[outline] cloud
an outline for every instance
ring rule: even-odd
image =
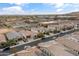
[[[56,8],[55,12],[58,13],[66,13],[79,11],[79,4],[77,3],[54,3],[55,8]],[[52,6],[53,8],[53,4],[49,4]]]
[[[24,14],[26,12],[19,6],[11,6],[13,7],[4,8],[0,9],[2,10],[0,13],[7,14]]]
[[[26,3],[20,3],[22,4],[17,4],[13,6],[7,7],[0,9],[0,14],[13,14],[14,15],[19,14],[23,15],[21,14],[47,14],[60,13],[66,13],[75,11],[79,11],[79,4],[73,4],[69,3],[71,4],[66,3],[68,4],[62,3],[41,3],[44,5],[39,5],[43,7],[48,6],[46,7],[47,9],[48,10],[47,12],[45,8],[45,10],[40,9],[42,8],[40,6],[39,9],[35,9],[38,8],[38,5],[32,9],[31,7],[33,6],[30,6],[31,2],[30,4]],[[25,6],[29,6],[29,8],[27,7]],[[25,10],[23,9],[24,7],[25,9]],[[25,7],[26,7],[27,8],[25,8]],[[40,10],[41,10],[41,11],[40,12]]]
[[[53,12],[56,13],[65,13],[63,12],[64,8],[63,8],[65,5],[65,3],[49,3],[44,5],[47,5],[52,6],[50,7],[57,9]]]
[[[22,8],[18,6],[12,6],[14,7],[3,8],[4,11],[12,11],[10,12],[18,11],[22,11]]]
[[[65,3],[47,3],[43,5],[45,5],[54,6],[58,8],[63,6]]]
[[[60,8],[64,6],[64,3],[55,3],[55,7],[58,8]]]
[[[60,8],[61,9],[57,9],[56,12],[60,12],[64,10]]]

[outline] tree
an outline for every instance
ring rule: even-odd
[[[59,33],[61,31],[56,29],[52,32],[55,33]]]
[[[54,31],[50,30],[48,31],[51,33]]]
[[[54,20],[57,20],[57,16],[58,17],[56,14]]]
[[[15,39],[11,40],[8,40],[7,43],[8,46],[16,45],[16,43],[17,43]]]
[[[15,45],[17,44],[16,40],[12,39],[14,40],[9,40],[6,42],[4,42],[0,43],[0,47],[3,48]]]
[[[44,34],[49,35],[50,32],[49,31],[45,31]]]
[[[43,27],[47,28],[49,26],[46,24],[44,24]]]
[[[0,45],[1,48],[3,48],[7,47],[7,42],[1,42]]]
[[[74,27],[71,26],[66,28],[68,29],[66,30],[70,30]]]
[[[70,27],[66,27],[62,28],[63,31],[70,30],[74,28],[74,26],[68,26]]]
[[[64,31],[67,29],[65,27],[61,29]]]
[[[10,28],[11,28],[11,25],[7,24],[3,24],[5,27]]]
[[[44,37],[44,33],[40,32],[36,35],[37,38],[41,38]]]

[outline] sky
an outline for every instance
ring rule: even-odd
[[[59,14],[66,13],[79,11],[79,3],[23,3],[17,4],[19,3],[15,4],[17,3],[0,3],[0,15],[22,15],[35,14]]]

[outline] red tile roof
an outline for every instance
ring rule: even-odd
[[[15,53],[19,56],[34,56],[38,55],[34,52],[39,52],[37,53],[41,52],[39,49],[34,46],[34,47],[29,48],[25,50],[23,50],[19,52]]]
[[[71,49],[75,50],[79,52],[79,43],[74,41],[73,40],[61,37],[62,38],[57,39],[56,41],[66,46]]]
[[[56,56],[73,56],[73,54],[72,54],[68,52],[67,52],[65,47],[58,43],[54,44],[53,43],[51,44],[50,42],[50,45],[40,44],[38,45],[42,48],[39,48],[44,50],[45,48],[46,51],[50,51],[48,52]]]
[[[2,42],[6,42],[6,39],[4,35],[2,34],[0,34],[0,44]]]

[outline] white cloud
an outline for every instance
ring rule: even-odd
[[[54,5],[56,9],[55,12],[56,13],[62,13],[64,9],[63,6],[64,8],[65,3],[49,3],[44,5],[48,5],[52,7],[52,9]]]
[[[69,11],[72,12],[77,12],[78,11],[79,13],[79,9],[75,8],[76,9]]]
[[[47,14],[60,13],[64,13],[76,11],[79,11],[78,7],[77,9],[76,9],[65,12],[63,11],[66,10],[62,7],[64,7],[64,3],[49,3],[47,4],[43,3],[47,6],[48,5],[52,7],[55,6],[56,8],[55,12],[51,11],[53,12],[39,12],[35,9],[32,9],[29,11],[30,10],[26,11],[28,10],[24,11],[22,8],[22,6],[24,3],[19,4],[15,3],[18,5],[6,8],[4,8],[0,9],[0,14],[16,14],[14,15],[19,14]],[[27,4],[29,3],[25,3]],[[27,6],[29,5],[25,5]]]
[[[23,3],[9,3],[11,4],[15,4],[19,6],[25,4]]]
[[[24,14],[26,12],[23,10],[22,9],[20,6],[14,6],[12,7],[4,8],[0,9],[2,10],[0,13],[1,15],[1,13],[6,14]]]
[[[65,4],[63,3],[49,3],[47,4],[43,4],[45,5],[49,5],[51,6],[56,5],[54,6],[58,8],[63,6]]]
[[[57,9],[56,12],[60,12],[64,10],[60,8],[61,9]]]
[[[12,11],[10,12],[18,11],[22,11],[22,8],[18,6],[12,6],[14,7],[3,8],[4,11]]]
[[[62,7],[64,4],[65,3],[55,3],[55,7],[58,8]]]

